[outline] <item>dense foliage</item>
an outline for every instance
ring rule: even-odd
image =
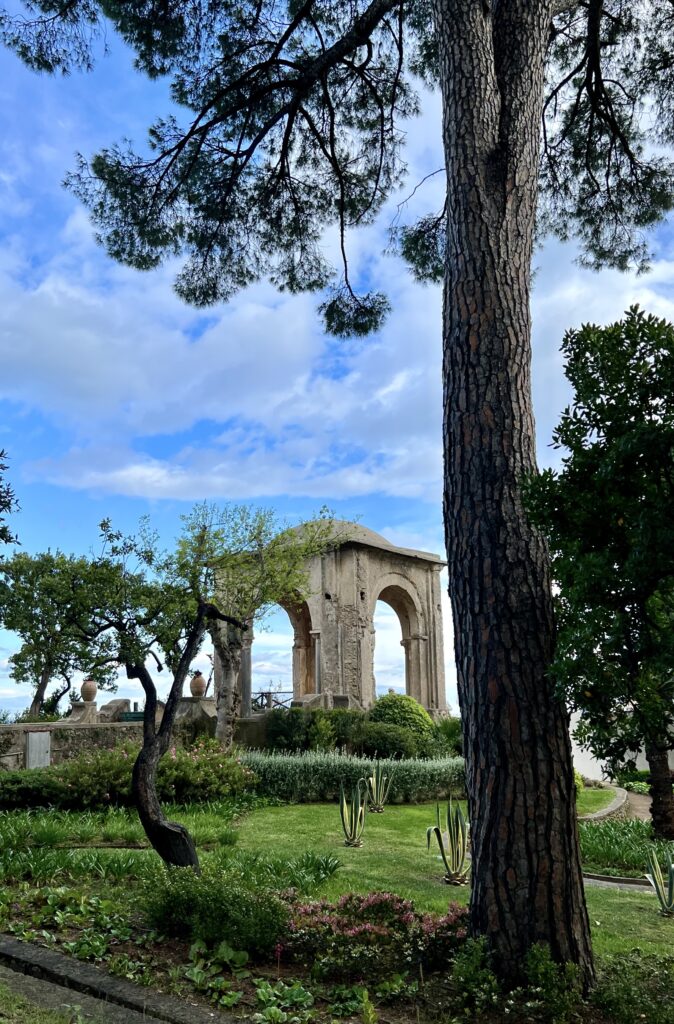
[[[9,657],[10,675],[18,684],[31,686],[34,694],[30,710],[32,716],[56,713],[62,697],[70,691],[75,673],[80,672],[94,679],[102,689],[116,691],[117,666],[111,662],[109,645],[101,644],[94,652],[90,639],[86,611],[81,605],[76,613],[73,604],[73,595],[76,591],[82,594],[103,580],[110,589],[111,600],[122,579],[110,566],[104,577],[100,565],[85,557],[67,556],[59,551],[33,555],[20,551],[0,562],[0,624],[20,637],[22,646]],[[57,688],[47,697],[48,687],[54,682]]]
[[[383,697],[367,713],[357,709],[322,709],[282,708],[274,709],[265,718],[264,748],[270,750],[299,752],[309,750],[337,750],[372,757],[443,757],[461,754],[461,726],[459,718],[444,718],[434,723],[423,708],[411,698],[404,697],[404,704],[388,703],[392,717],[398,721],[386,720],[386,707],[383,716],[374,714]],[[407,715],[410,699],[415,706]]]
[[[338,799],[341,783],[349,793],[360,778],[369,776],[377,763],[392,778],[389,802],[419,802],[454,795],[463,795],[465,788],[464,762],[461,758],[388,760],[379,761],[331,752],[307,752],[298,754],[267,753],[259,751],[247,751],[240,755],[241,764],[251,769],[257,780],[257,790],[260,794],[298,803]]]
[[[563,344],[567,376],[574,389],[573,402],[564,411],[553,436],[554,446],[562,451],[562,470],[547,470],[529,481],[526,496],[530,514],[549,537],[554,578],[558,582],[556,651],[552,671],[569,706],[581,714],[576,737],[616,771],[633,760],[643,745],[650,764],[655,753],[665,765],[674,743],[674,528],[671,512],[674,496],[674,326],[634,307],[621,321],[604,328],[591,325],[566,333]],[[674,802],[670,833],[674,838]]]
[[[354,894],[343,896],[334,904],[326,900],[294,904],[288,930],[281,942],[281,956],[308,965],[315,977],[350,981],[380,979],[407,971],[417,972],[420,964],[428,968],[446,964],[461,945],[467,934],[467,909],[453,904],[444,917],[417,914],[411,901],[387,892],[374,892],[365,896]]]
[[[96,809],[108,806],[131,806],[133,802],[131,784],[132,768],[139,749],[130,745],[124,745],[110,750],[95,750],[50,768],[0,772],[0,809],[51,807],[65,809]],[[157,777],[157,792],[161,800],[177,804],[200,803],[236,795],[254,787],[255,777],[249,768],[234,758],[225,754],[217,743],[201,741],[192,748],[173,747],[160,762]]]

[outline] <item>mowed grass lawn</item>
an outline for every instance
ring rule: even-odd
[[[361,849],[346,848],[343,844],[338,805],[334,804],[303,804],[259,809],[244,817],[238,828],[238,848],[270,855],[296,856],[307,850],[320,854],[335,854],[343,865],[321,888],[320,895],[332,899],[349,891],[366,892],[377,890],[392,891],[411,900],[420,911],[444,912],[449,901],[468,902],[469,887],[449,887],[442,880],[443,868],[434,840],[428,853],[425,836],[427,826],[435,824],[435,804],[388,806],[383,814],[368,814]],[[674,945],[674,919],[658,915],[656,898],[647,890],[631,892],[587,886],[586,893],[595,950],[598,954],[626,952],[638,946],[645,952],[670,953]]]

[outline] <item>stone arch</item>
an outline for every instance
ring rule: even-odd
[[[390,606],[396,614],[400,623],[402,635],[401,644],[404,650],[405,692],[424,705],[428,700],[425,683],[425,650],[424,645],[427,639],[422,603],[413,583],[401,574],[389,573],[377,581],[370,610],[371,631],[374,641],[374,614],[377,601],[382,601]],[[374,700],[375,694],[374,665],[374,642],[371,646],[372,662],[372,695]]]
[[[290,620],[294,635],[292,669],[293,691],[293,700],[299,700],[308,695],[320,692],[320,686],[317,674],[317,649],[318,639],[312,628],[311,613],[307,601],[301,601],[296,604],[285,603],[281,606],[286,612]]]
[[[306,601],[300,600],[296,603],[286,602],[278,604],[287,615],[293,631],[292,674],[293,700],[300,700],[306,696],[320,692],[317,668],[317,647],[319,642],[312,628],[311,612]],[[238,683],[242,701],[242,714],[250,714],[252,683],[252,645],[254,641],[252,627],[244,639],[244,649]]]

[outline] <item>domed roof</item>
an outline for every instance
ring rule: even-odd
[[[395,546],[379,533],[359,523],[335,519],[332,521],[334,533],[334,546],[340,547],[352,544],[383,550],[413,558],[426,560],[439,564],[445,564],[444,558],[436,554],[414,549],[409,549]]]

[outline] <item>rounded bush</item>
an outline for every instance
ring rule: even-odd
[[[369,718],[371,722],[380,722],[405,728],[420,735],[430,734],[434,729],[433,721],[427,711],[413,698],[407,695],[390,693],[379,698],[369,712]]]
[[[395,725],[382,722],[365,722],[361,728],[357,744],[358,752],[367,757],[386,758],[414,758],[418,752],[417,734],[409,729]]]

